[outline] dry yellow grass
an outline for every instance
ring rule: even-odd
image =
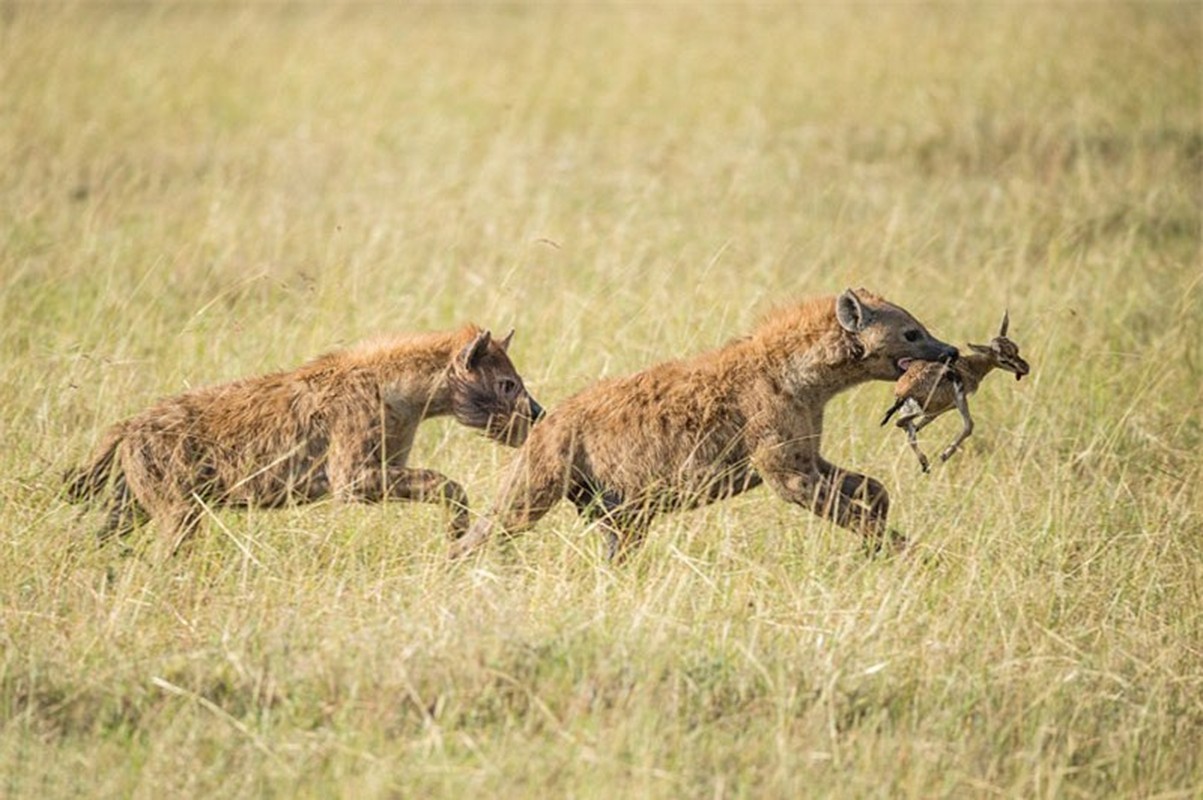
[[[1203,790],[1203,477],[1201,256],[1203,16],[1197,4],[418,6],[289,3],[5,4],[0,12],[0,796],[884,796],[1197,797]],[[892,488],[895,522],[936,558],[866,561],[850,535],[760,492],[658,523],[635,563],[613,570],[601,560],[599,538],[564,509],[475,569],[447,568],[438,512],[414,506],[219,513],[192,551],[164,570],[90,546],[94,520],[63,504],[56,479],[115,420],[183,387],[279,368],[376,331],[444,328],[468,320],[518,331],[514,353],[535,394],[549,405],[593,380],[726,341],[780,300],[865,284],[900,302],[950,341],[984,340],[1009,305],[1013,335],[1035,367],[1031,381],[988,380],[973,403],[979,429],[954,461],[922,477],[900,433],[876,427],[889,387],[863,386],[830,407],[828,452]],[[459,428],[434,422],[422,430],[415,460],[463,477],[478,506],[491,496],[508,455]]]

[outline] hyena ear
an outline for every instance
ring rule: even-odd
[[[1004,315],[998,335],[1000,337],[1004,337],[1006,336],[1009,324],[1009,310],[1004,311]]]
[[[515,332],[515,329],[511,329],[507,335],[503,339],[498,341],[499,347],[504,351],[508,352],[508,348],[511,342]]]
[[[457,356],[456,362],[461,370],[470,371],[476,368],[487,351],[491,338],[491,331],[485,330],[476,336],[473,342],[463,348]]]
[[[836,305],[837,320],[841,327],[852,333],[856,333],[865,329],[871,321],[871,314],[868,308],[863,305],[860,299],[852,289],[848,289],[837,298]]]

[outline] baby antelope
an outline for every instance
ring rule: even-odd
[[[1004,313],[999,333],[987,346],[968,344],[970,351],[951,365],[928,361],[911,361],[895,386],[896,401],[880,422],[884,426],[896,412],[900,413],[895,425],[906,430],[910,445],[918,457],[923,472],[929,472],[929,460],[919,447],[917,432],[954,406],[960,413],[965,424],[959,435],[941,454],[941,462],[949,459],[972,433],[974,423],[967,406],[967,397],[975,392],[985,376],[996,367],[1013,373],[1018,381],[1030,372],[1029,364],[1019,355],[1018,345],[1006,337],[1010,314]]]

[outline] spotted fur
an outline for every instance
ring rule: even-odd
[[[934,338],[910,313],[864,290],[816,299],[774,313],[754,332],[710,353],[656,365],[634,375],[603,381],[570,398],[537,427],[520,450],[491,511],[451,551],[458,557],[483,544],[496,528],[511,533],[531,526],[565,497],[585,516],[601,521],[613,558],[638,547],[651,520],[658,514],[708,504],[767,483],[779,496],[864,535],[873,547],[880,546],[886,534],[888,493],[877,480],[828,463],[820,454],[824,405],[841,391],[868,380],[896,380],[906,359],[955,358],[956,349]]]
[[[451,533],[460,536],[468,525],[468,499],[461,485],[437,472],[406,466],[417,427],[422,420],[446,414],[506,445],[519,446],[542,410],[526,390],[506,351],[511,337],[495,341],[488,332],[471,325],[449,332],[378,339],[320,357],[296,369],[197,389],[161,401],[144,412],[109,428],[91,462],[67,474],[67,497],[75,501],[103,502],[108,512],[100,539],[130,533],[144,518],[157,518],[169,535],[171,553],[197,526],[205,507],[229,505],[272,507],[313,501],[328,496],[344,501],[373,502],[400,500],[442,503],[452,511]]]

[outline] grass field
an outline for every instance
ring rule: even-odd
[[[4,3],[0,20],[0,796],[693,797],[1203,797],[1203,368],[1203,12],[1198,4],[425,5],[290,3]],[[879,478],[892,490],[894,524],[916,539],[924,558],[866,560],[854,537],[763,491],[657,523],[640,557],[617,569],[602,560],[600,536],[561,507],[531,533],[464,569],[447,567],[440,512],[427,507],[318,507],[216,514],[192,549],[164,569],[92,544],[99,518],[64,504],[58,476],[86,455],[106,425],[187,387],[282,368],[375,332],[449,328],[469,319],[502,331],[516,325],[515,360],[547,407],[597,379],[717,345],[751,328],[776,303],[863,284],[906,306],[948,341],[986,340],[1009,307],[1012,335],[1035,368],[1031,380],[989,379],[973,402],[978,430],[958,457],[923,477],[900,432],[877,427],[891,388],[871,383],[838,398],[828,409],[827,455]],[[425,424],[412,462],[461,478],[479,509],[491,498],[511,454],[448,422]],[[930,452],[957,430],[952,418],[923,432]]]

